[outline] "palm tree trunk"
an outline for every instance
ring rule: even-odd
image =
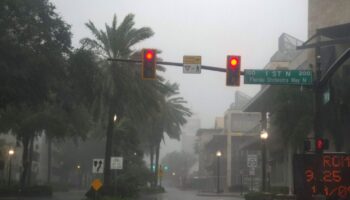
[[[110,161],[112,153],[112,149],[113,131],[113,113],[111,108],[108,115],[108,122],[106,136],[106,147],[105,151],[104,170],[104,186],[111,186],[111,178]]]
[[[30,140],[29,153],[29,159],[28,174],[27,185],[31,185],[32,177],[33,179],[32,174],[32,163],[33,159],[34,145],[34,136],[32,136]]]
[[[152,169],[154,162],[154,150],[153,146],[150,146],[150,169],[153,170],[153,167]]]
[[[160,147],[160,143],[162,141],[159,141],[158,143],[157,141],[156,152],[156,156],[155,163],[156,161],[155,166],[155,186],[158,186],[158,179],[159,163],[159,159]]]
[[[150,168],[151,172],[153,172],[154,158],[154,146],[152,145],[150,145]],[[154,179],[154,177],[151,181],[151,187],[154,187],[155,186]]]
[[[29,137],[24,136],[22,141],[23,147],[22,162],[23,170],[21,176],[20,183],[22,191],[25,186],[28,173],[28,163],[29,163],[28,159],[29,141]]]
[[[50,184],[51,182],[51,175],[52,159],[52,141],[50,136],[47,137],[48,149],[48,163],[47,161],[48,166],[46,167],[48,167],[47,174],[47,183]]]

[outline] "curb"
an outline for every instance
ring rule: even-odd
[[[218,193],[220,194],[216,193],[197,193],[197,196],[201,196],[216,197],[235,197],[242,198],[243,200],[244,196],[239,194],[225,193]]]

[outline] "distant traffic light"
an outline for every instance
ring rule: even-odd
[[[328,149],[329,147],[329,143],[327,139],[319,138],[318,137],[315,141],[315,151],[318,152],[323,152],[323,151]]]
[[[142,52],[142,79],[145,80],[155,80],[156,78],[156,50],[154,49],[143,49]]]
[[[164,165],[164,171],[168,171],[169,169],[170,168],[166,165]]]
[[[228,55],[227,57],[227,61],[226,78],[226,85],[229,86],[240,86],[240,76],[241,60],[240,56],[232,55]]]
[[[316,138],[318,139],[308,139],[304,141],[304,151],[307,152],[322,152],[329,149],[329,141],[326,139],[320,138]]]

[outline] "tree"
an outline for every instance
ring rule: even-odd
[[[310,134],[312,130],[313,112],[313,93],[311,89],[307,89],[305,88],[301,90],[300,88],[293,86],[274,86],[274,92],[271,96],[271,105],[273,105],[271,111],[271,126],[272,138],[277,138],[281,140],[286,144],[289,143],[293,145],[295,149],[298,148],[302,148],[303,142],[308,134]]]
[[[104,82],[101,87],[97,102],[101,114],[100,119],[102,126],[106,131],[106,145],[105,158],[104,181],[104,185],[111,186],[111,173],[109,168],[112,151],[113,131],[114,123],[113,118],[115,114],[119,120],[123,118],[128,110],[128,116],[137,116],[144,113],[147,107],[158,104],[155,100],[151,103],[147,99],[154,100],[153,93],[151,90],[146,90],[152,86],[161,86],[159,82],[144,84],[139,80],[140,74],[138,69],[132,69],[132,65],[127,65],[119,63],[112,63],[102,62],[103,69],[102,70]],[[117,18],[114,16],[111,26],[106,24],[105,31],[97,29],[91,21],[86,25],[93,34],[95,39],[85,38],[81,40],[83,47],[93,50],[103,59],[110,58],[131,58],[135,53],[131,48],[136,44],[152,36],[153,32],[150,28],[144,27],[138,29],[134,28],[134,15],[128,14],[118,27],[117,24]]]
[[[191,110],[182,104],[188,103],[182,98],[174,95],[178,95],[178,90],[179,88],[177,84],[166,83],[166,86],[171,90],[164,94],[164,98],[162,101],[160,109],[158,112],[154,113],[153,126],[154,135],[152,143],[155,148],[155,167],[156,165],[154,176],[155,181],[154,182],[156,186],[158,181],[157,175],[158,171],[159,163],[160,143],[164,138],[164,132],[166,132],[169,137],[175,139],[179,140],[181,132],[181,126],[187,122],[185,117],[188,117],[192,115]]]
[[[63,73],[62,66],[65,61],[64,57],[70,50],[71,41],[69,27],[54,11],[54,6],[46,0],[35,0],[31,1],[15,0],[5,0],[0,3],[0,61],[0,104],[2,109],[9,105],[18,105],[23,104],[33,106],[37,106],[46,101],[52,89],[55,88],[56,84]]]
[[[71,78],[78,78],[72,67],[68,67],[67,57],[69,57],[71,49],[71,38],[70,27],[55,12],[54,6],[46,0],[25,1],[21,0],[5,0],[0,3],[0,81],[1,127],[3,131],[12,131],[23,145],[23,172],[21,178],[22,187],[29,182],[28,175],[30,171],[31,153],[34,138],[44,130],[49,139],[56,138],[62,138],[70,134],[76,136],[83,136],[87,126],[89,117],[84,106],[92,104],[91,98],[93,95],[82,94],[79,96],[77,91],[88,91],[79,84],[80,79],[74,79],[76,82],[70,82]],[[48,182],[50,178],[50,170],[49,169]],[[77,85],[81,88],[73,88]],[[72,64],[76,60],[72,59]],[[90,86],[84,82],[85,86]],[[51,151],[49,148],[49,157]],[[48,164],[50,165],[50,158]]]
[[[180,152],[175,151],[170,153],[169,153],[163,158],[161,162],[163,167],[168,165],[168,170],[170,170],[166,173],[166,177],[171,178],[173,172],[174,174],[175,172],[176,177],[180,176],[184,181],[188,175],[191,168],[196,162],[196,157],[193,155],[189,153],[183,152],[184,151]],[[172,181],[178,181],[178,178]]]

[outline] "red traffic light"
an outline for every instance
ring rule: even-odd
[[[323,150],[324,148],[324,140],[319,138],[319,139],[316,140],[316,149],[319,150]]]
[[[147,60],[152,60],[154,57],[154,51],[150,50],[148,50],[147,49],[146,54],[145,56]]]
[[[229,63],[230,63],[230,67],[234,69],[238,66],[239,62],[239,60],[235,57],[231,57]]]
[[[240,79],[241,57],[237,55],[229,55],[227,56],[226,80],[226,85],[229,86],[239,86],[240,84]]]
[[[142,79],[145,80],[155,80],[156,78],[156,50],[154,49],[143,49],[142,52]]]
[[[329,148],[329,141],[326,139],[321,138],[317,138],[315,141],[315,147],[316,151],[321,152],[321,151],[326,150]]]

